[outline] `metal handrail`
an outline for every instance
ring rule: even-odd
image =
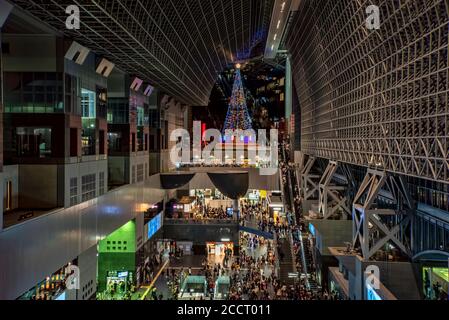
[[[238,225],[238,222],[233,219],[179,219],[165,218],[164,221],[165,224],[180,224],[178,225],[187,224],[207,225],[214,224],[233,224]]]

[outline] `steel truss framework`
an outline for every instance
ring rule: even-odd
[[[90,49],[107,58],[125,71],[148,81],[185,104],[194,105],[208,105],[210,93],[219,73],[236,60],[248,58],[260,48],[260,54],[263,54],[273,6],[274,0],[10,0],[14,3]],[[68,15],[64,12],[69,5],[77,5],[80,9],[81,30],[67,30],[65,24]]]
[[[319,213],[320,217],[324,219],[328,219],[338,214],[339,218],[345,218],[352,215],[352,212],[349,204],[348,199],[345,195],[348,186],[332,184],[332,181],[337,171],[339,164],[333,161],[330,161],[319,183]],[[343,215],[340,215],[340,211]]]
[[[316,159],[315,157],[309,157],[306,163],[302,169],[300,176],[301,178],[300,184],[301,188],[300,190],[301,194],[301,197],[303,201],[311,200],[315,194],[319,192],[319,182],[320,176],[312,173],[312,169],[314,166]]]
[[[301,105],[302,151],[310,155],[363,166],[377,165],[392,173],[399,173],[449,184],[449,77],[448,62],[449,2],[442,0],[376,0],[333,1],[323,0],[303,0],[286,40],[286,45],[292,55],[295,83]],[[367,30],[366,25],[366,8],[374,3],[380,7],[381,30]]]
[[[353,222],[353,244],[354,248],[360,248],[364,259],[368,260],[387,244],[391,242],[405,254],[411,256],[412,249],[411,244],[411,217],[413,213],[413,206],[410,200],[405,184],[400,176],[390,176],[385,172],[369,169],[355,197],[352,210]],[[380,202],[379,198],[382,192],[387,192],[394,202],[389,204]]]

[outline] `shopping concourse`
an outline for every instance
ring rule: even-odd
[[[445,0],[420,1],[414,0],[120,0],[110,1],[0,0],[0,191],[3,195],[0,219],[0,300],[79,300],[134,301],[139,304],[170,303],[181,306],[178,316],[203,302],[230,304],[231,315],[242,300],[266,313],[277,300],[298,304],[317,299],[334,305],[363,300],[449,300],[449,3]]]

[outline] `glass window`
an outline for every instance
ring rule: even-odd
[[[99,153],[100,155],[104,155],[105,153],[105,132],[104,130],[100,130],[99,133]]]
[[[78,182],[77,177],[75,177],[70,179],[70,206],[74,206],[74,205],[78,204]]]
[[[99,175],[99,194],[100,196],[104,194],[105,192],[105,174],[104,172],[100,172]]]
[[[122,149],[122,133],[120,132],[109,132],[108,135],[108,150],[110,150],[112,152],[120,152]]]
[[[144,126],[145,122],[145,121],[144,117],[145,119],[144,108],[139,106],[137,108],[137,126]]]
[[[449,225],[446,225],[445,228],[445,251],[449,252]]]
[[[30,157],[47,158],[51,157],[51,132],[51,128],[41,128],[21,127],[16,128],[17,147],[18,157]]]
[[[104,119],[108,118],[107,117],[107,90],[103,88],[97,88],[98,102],[98,117]]]
[[[137,131],[137,146],[138,150],[136,151],[142,151],[144,150],[145,142],[144,140],[145,138],[143,127],[139,127]]]
[[[129,123],[129,102],[127,99],[123,98],[108,98],[107,117],[108,123],[115,124],[124,124]]]
[[[142,164],[138,165],[137,166],[137,182],[142,182],[144,179],[144,165]]]
[[[7,72],[4,74],[5,84],[4,88],[5,102],[5,112],[24,113],[50,113],[63,111],[63,97],[62,74],[58,73],[45,73],[39,72],[33,73]]]
[[[132,152],[136,152],[136,134],[134,133],[132,133],[131,137],[132,141],[131,140],[132,149],[131,147]]]
[[[84,89],[82,89],[81,92],[82,118],[96,118],[96,97],[95,92]]]
[[[82,202],[88,201],[89,200],[95,198],[96,194],[96,175],[94,174],[89,174],[91,175],[86,175],[82,177]]]
[[[161,128],[160,119],[160,114],[158,110],[156,109],[150,109],[149,112],[149,121],[150,127],[157,129]]]
[[[95,129],[83,129],[82,132],[82,155],[84,156],[95,155],[96,153],[96,142],[95,133],[96,133]]]

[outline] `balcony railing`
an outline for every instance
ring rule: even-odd
[[[189,225],[217,225],[217,224],[221,225],[225,224],[230,225],[238,225],[238,221],[237,220],[229,219],[185,219],[181,218],[177,219],[168,218],[164,219],[164,224]]]

